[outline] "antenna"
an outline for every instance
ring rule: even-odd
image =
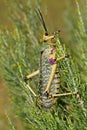
[[[48,31],[47,30],[46,25],[41,12],[40,9],[37,9],[36,12],[42,24],[45,31],[45,35],[48,35]]]

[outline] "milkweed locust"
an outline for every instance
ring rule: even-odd
[[[59,61],[65,59],[63,58],[68,58],[68,56],[66,55],[62,55],[62,56],[58,58],[56,52],[57,54],[56,49],[56,36],[57,36],[59,32],[58,31],[53,34],[54,35],[49,35],[43,18],[41,11],[38,9],[37,13],[45,31],[45,34],[43,36],[43,43],[45,47],[42,51],[41,49],[40,58],[39,69],[31,74],[28,75],[24,77],[25,82],[29,79],[33,77],[34,76],[39,75],[39,80],[38,89],[40,90],[40,94],[37,95],[27,83],[26,84],[26,85],[34,96],[40,101],[41,102],[39,102],[42,107],[47,108],[51,108],[57,101],[58,97],[71,95],[76,94],[76,92],[72,92],[64,93],[60,94],[59,90],[60,88],[60,75],[59,71],[58,64]]]

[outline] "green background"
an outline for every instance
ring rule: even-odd
[[[82,54],[81,46],[79,45],[83,45],[86,41],[87,38],[82,36],[84,35],[82,34],[81,37],[77,35],[79,31],[79,27],[81,27],[81,24],[79,19],[78,21],[78,27],[75,28],[78,30],[74,30],[77,36],[78,42],[79,47],[71,43],[77,43],[75,42],[74,41],[74,37],[72,33],[70,33],[72,29],[72,25],[73,24],[77,25],[76,19],[75,15],[77,10],[76,7],[75,1],[69,0],[50,0],[43,0],[41,3],[41,7],[42,13],[44,17],[47,27],[50,33],[52,33],[56,31],[57,30],[61,30],[61,34],[62,40],[66,41],[65,44],[67,43],[67,45],[72,52],[74,52],[72,51],[78,52],[79,58],[81,53]],[[8,89],[6,85],[4,83],[2,78],[1,76],[0,85],[0,129],[3,130],[8,130],[10,129],[8,120],[6,119],[8,118],[6,112],[7,110],[14,124],[16,124],[17,129],[24,130],[24,129],[21,122],[14,114],[12,102],[10,98],[10,94],[8,93]],[[11,11],[10,13],[9,9],[11,5],[11,3],[15,0],[7,0],[9,1],[2,0],[4,1],[0,1],[0,28],[4,30],[5,29],[7,28],[11,30],[12,33],[14,26],[14,25],[12,21],[10,19]],[[87,60],[84,58],[84,62],[83,62],[82,58],[79,63],[77,59],[78,64],[82,65],[83,68],[80,68],[86,70],[85,68],[85,64],[84,67],[82,63],[85,63],[85,60]],[[73,41],[69,42],[71,37],[72,37]],[[72,22],[72,23],[71,25],[70,22],[71,20]],[[76,56],[75,53],[71,53],[73,54]],[[84,98],[84,94],[82,92],[83,96]],[[81,33],[83,33],[83,29],[82,31]],[[31,1],[34,2],[34,0]],[[15,12],[15,10],[12,11]],[[82,47],[85,48],[85,46]],[[73,57],[76,58],[78,58],[77,57]],[[80,38],[80,43],[79,41]],[[22,117],[21,114],[20,116]],[[85,129],[87,128],[86,126]],[[85,86],[84,84],[83,86]],[[85,98],[84,100],[86,100]],[[25,1],[26,3],[26,0]],[[10,42],[11,44],[11,41]],[[20,66],[19,67],[20,69]],[[19,100],[20,102],[20,99]]]

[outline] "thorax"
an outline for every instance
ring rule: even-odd
[[[56,49],[54,48],[49,47],[42,50],[42,60],[43,62],[47,62],[49,65],[53,65],[56,61]]]

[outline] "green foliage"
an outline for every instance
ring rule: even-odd
[[[9,117],[9,116],[6,112],[6,116],[8,120],[10,126],[12,130],[16,130],[10,118]]]
[[[26,4],[21,0],[20,1],[13,2],[13,3],[14,4],[10,6],[15,10],[15,12],[13,11],[11,19],[14,21],[15,25],[14,24],[14,29],[12,32],[7,30],[3,32],[4,31],[0,31],[0,55],[1,63],[0,65],[1,69],[1,73],[3,77],[7,83],[12,96],[11,96],[16,106],[16,110],[15,113],[21,120],[26,130],[30,129],[31,130],[82,130],[86,130],[87,129],[87,125],[86,123],[87,119],[86,114],[87,103],[86,98],[86,85],[87,87],[86,79],[84,82],[82,76],[87,69],[85,64],[87,59],[86,58],[86,32],[84,32],[83,25],[81,20],[83,20],[79,14],[78,15],[79,20],[78,20],[77,24],[77,28],[75,27],[73,31],[76,31],[72,34],[72,38],[75,33],[79,44],[76,48],[78,49],[78,46],[82,51],[82,52],[75,49],[76,53],[74,51],[74,46],[72,46],[73,53],[74,55],[78,54],[79,59],[80,59],[79,62],[75,62],[79,60],[74,56],[67,58],[59,62],[61,78],[61,85],[62,87],[60,91],[61,93],[77,91],[81,94],[81,98],[76,95],[69,96],[67,97],[63,97],[59,98],[58,103],[52,107],[53,108],[47,110],[43,108],[38,108],[36,104],[36,100],[31,93],[24,83],[23,78],[25,75],[34,71],[37,70],[38,66],[39,57],[40,51],[42,44],[40,38],[40,33],[42,33],[42,29],[41,29],[39,21],[38,22],[33,6],[36,8],[39,2],[38,0],[32,5],[32,1],[31,0],[27,0]],[[70,51],[66,49],[65,45],[62,44],[61,40],[58,40],[61,38],[57,38],[57,50],[58,57],[63,55],[65,54],[69,54],[70,56],[71,52]],[[36,76],[35,78],[30,80],[29,84],[36,93],[37,93],[38,85],[38,79]],[[84,71],[80,72],[78,67],[79,63]],[[84,75],[85,79],[87,78]],[[83,55],[84,53],[84,57],[83,59]]]
[[[70,49],[75,61],[78,65],[79,70],[81,75],[82,80],[86,82],[87,82],[87,75],[86,77],[87,73],[87,48],[86,50],[87,46],[86,42],[87,40],[87,23],[86,25],[87,21],[86,17],[87,13],[87,1],[85,0],[81,1],[75,0],[75,7],[76,7],[75,11],[76,15],[73,15],[72,18],[71,17],[71,11],[70,14],[68,9],[68,19],[71,19],[70,21],[68,20],[68,24],[70,24],[71,25],[68,31],[69,31],[70,37],[70,41],[69,39],[68,45]]]

